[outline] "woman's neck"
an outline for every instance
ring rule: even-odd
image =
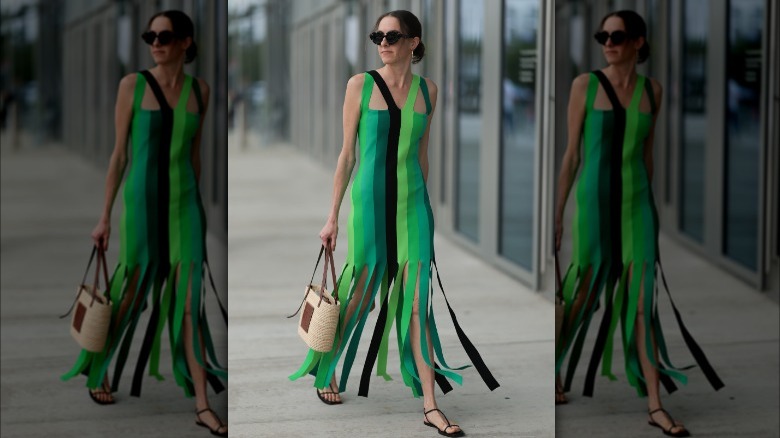
[[[167,64],[159,64],[151,70],[153,70],[156,78],[161,87],[170,88],[176,88],[182,83],[184,79],[183,65],[180,61],[179,63]]]
[[[606,68],[605,73],[616,88],[628,89],[635,81],[637,76],[636,65],[633,61],[632,63],[617,64],[613,64]]]
[[[413,76],[411,70],[411,65],[405,62],[404,65],[394,64],[387,64],[381,68],[386,83],[390,86],[399,88],[403,88],[410,84]]]

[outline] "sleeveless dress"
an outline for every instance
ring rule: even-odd
[[[416,398],[423,394],[412,351],[409,328],[416,285],[419,281],[419,313],[420,327],[429,326],[436,359],[429,357],[425,331],[421,330],[421,348],[426,363],[434,369],[437,382],[445,394],[453,388],[446,379],[462,384],[462,376],[454,371],[470,366],[450,367],[444,359],[431,304],[433,267],[436,267],[433,246],[434,221],[427,190],[418,156],[419,142],[425,131],[432,108],[425,79],[414,74],[404,108],[398,108],[386,84],[377,71],[365,72],[361,98],[361,114],[358,129],[360,163],[351,188],[351,210],[348,221],[348,254],[335,289],[342,307],[333,348],[329,353],[320,353],[310,349],[300,369],[288,378],[295,380],[309,373],[315,376],[314,387],[324,388],[329,385],[338,362],[344,354],[339,391],[344,391],[369,311],[360,312],[364,303],[373,303],[378,294],[381,306],[362,374],[358,395],[367,396],[371,371],[376,360],[378,376],[391,380],[387,370],[388,343],[392,326],[395,321],[402,378]],[[474,347],[458,324],[452,309],[447,303],[457,334],[470,359],[491,391],[499,386]],[[356,295],[363,297],[352,317],[346,322],[346,309],[354,295],[361,273],[365,275],[364,289]],[[387,111],[368,108],[375,82],[388,106]],[[414,104],[419,90],[426,104],[426,114],[414,112]],[[408,267],[408,277],[404,283],[403,277],[404,267]],[[439,278],[439,286],[444,294],[443,287]],[[343,342],[338,336],[343,331]]]
[[[658,249],[658,216],[643,156],[645,142],[652,128],[653,114],[657,111],[650,79],[638,75],[630,106],[624,109],[603,71],[590,73],[586,98],[586,113],[583,125],[583,165],[575,190],[575,212],[571,228],[573,241],[572,262],[564,277],[563,288],[565,311],[563,334],[556,348],[556,373],[560,372],[566,355],[570,353],[564,386],[567,392],[582,351],[584,340],[602,294],[605,309],[586,375],[583,394],[592,397],[595,373],[601,360],[603,376],[616,381],[611,369],[615,329],[620,320],[627,380],[642,397],[648,392],[642,374],[635,334],[639,292],[644,289],[644,325],[647,329],[647,356],[659,372],[659,379],[669,393],[677,389],[673,379],[685,384],[688,378],[681,371],[692,367],[677,368],[670,362],[657,308],[658,290],[657,277],[660,273],[685,342],[713,388],[720,389],[723,385],[701,349],[687,330],[671,297],[661,268]],[[590,283],[583,289],[587,295],[586,304],[592,298],[593,306],[583,305],[571,326],[567,326],[572,310],[572,305],[589,271]],[[594,105],[600,84],[612,106],[611,110],[595,109]],[[661,360],[655,361],[649,333],[655,336]],[[644,92],[652,109],[650,113],[639,111]]]
[[[110,333],[104,351],[96,354],[82,349],[74,367],[61,378],[67,380],[81,373],[86,374],[88,388],[98,388],[102,383],[112,358],[117,355],[111,391],[116,391],[141,314],[152,300],[151,313],[134,374],[131,395],[140,396],[142,378],[147,361],[150,375],[163,380],[158,368],[162,333],[167,321],[175,381],[190,398],[194,393],[192,378],[186,362],[183,328],[185,313],[191,314],[194,334],[202,329],[205,351],[201,349],[193,335],[194,352],[199,363],[206,369],[208,381],[216,392],[223,391],[227,372],[217,361],[204,307],[206,270],[216,295],[207,261],[205,243],[206,221],[191,157],[192,144],[199,126],[203,105],[198,80],[186,74],[177,106],[171,109],[155,78],[147,70],[137,74],[134,95],[129,147],[131,160],[123,190],[124,209],[121,217],[119,261],[110,281],[109,289],[112,302],[112,328],[117,324],[118,310],[133,276],[137,276],[136,297],[117,329]],[[141,108],[148,84],[160,108],[153,110]],[[197,102],[198,113],[187,111],[191,93]],[[186,312],[187,284],[191,284],[191,308]],[[227,317],[224,307],[218,300],[225,322]]]

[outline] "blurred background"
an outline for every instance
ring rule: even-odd
[[[362,0],[242,0],[229,2],[229,116],[230,138],[239,151],[284,145],[316,159],[332,172],[342,145],[342,103],[347,80],[353,75],[382,66],[375,47],[368,38],[378,16],[387,11],[404,8],[416,14],[422,23],[426,54],[422,62],[413,66],[414,73],[429,77],[438,84],[440,92],[430,138],[431,177],[428,182],[438,231],[535,290],[540,289],[546,265],[552,261],[547,234],[552,158],[543,145],[550,133],[551,91],[552,2],[539,0],[479,0],[459,1],[425,0],[372,1]]]
[[[663,231],[688,250],[748,284],[754,290],[768,292],[776,301],[780,299],[780,196],[779,107],[780,43],[777,3],[769,0],[648,0],[576,1],[556,0],[556,87],[559,105],[555,108],[556,120],[565,120],[569,88],[574,76],[605,66],[600,47],[592,37],[604,15],[612,10],[631,9],[640,13],[647,21],[651,54],[649,60],[640,66],[640,72],[658,79],[664,88],[664,100],[656,129],[654,190]],[[566,145],[566,125],[562,123],[555,140],[556,174]]]
[[[1,8],[0,102],[0,119],[3,147],[13,151],[52,146],[63,147],[105,171],[114,145],[114,107],[118,83],[124,75],[153,67],[147,46],[140,38],[149,18],[156,12],[168,9],[182,9],[193,19],[199,52],[195,61],[185,67],[186,73],[204,78],[211,87],[211,100],[203,135],[203,157],[202,192],[210,229],[225,239],[227,230],[226,207],[226,125],[224,116],[227,106],[226,40],[227,30],[225,3],[203,0],[3,0]]]

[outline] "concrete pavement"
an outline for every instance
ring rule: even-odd
[[[210,436],[206,430],[195,425],[194,400],[186,399],[173,379],[167,335],[164,335],[160,369],[166,380],[161,382],[145,377],[141,398],[129,397],[129,389],[143,333],[137,332],[114,406],[100,406],[89,400],[82,376],[63,383],[59,377],[71,367],[78,353],[77,347],[69,334],[69,319],[57,319],[70,306],[91,250],[90,233],[99,215],[104,194],[105,169],[98,169],[60,147],[25,147],[17,154],[11,153],[9,143],[2,141],[2,217],[2,276],[0,293],[2,389],[0,393],[0,421],[2,437],[187,437]],[[226,249],[224,244],[210,237],[207,242],[214,272],[221,294],[226,295]],[[226,328],[215,305],[209,305],[211,325],[218,351],[226,350]],[[119,220],[122,202],[117,201],[113,216],[113,232],[107,257],[110,269],[117,260]],[[225,392],[211,397],[212,407],[225,419],[227,412]],[[141,318],[139,331],[146,329],[147,315]],[[214,304],[213,295],[209,292],[209,304]]]
[[[319,163],[289,148],[230,150],[229,161],[229,259],[230,309],[229,354],[230,368],[229,408],[231,435],[235,437],[295,437],[331,435],[369,437],[434,437],[437,431],[422,425],[422,399],[415,400],[401,379],[393,334],[387,368],[394,380],[389,382],[373,376],[369,398],[357,397],[356,392],[371,333],[378,312],[371,313],[341,406],[328,406],[318,401],[309,376],[291,383],[286,377],[299,368],[307,349],[296,333],[297,320],[284,318],[296,310],[316,260],[319,243],[318,234],[328,213],[335,163]],[[540,294],[536,294],[437,234],[434,243],[446,293],[463,327],[502,386],[490,393],[473,367],[463,371],[464,385],[437,399],[441,409],[471,437],[554,437],[553,378],[553,305]],[[448,363],[463,364],[468,360],[459,343],[440,293],[435,291],[434,305]],[[342,207],[339,239],[335,257],[338,270],[347,250],[346,230],[349,202],[347,197]]]

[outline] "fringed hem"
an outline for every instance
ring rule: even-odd
[[[346,262],[335,288],[341,305],[339,322],[332,350],[325,354],[310,349],[299,370],[290,376],[289,380],[295,380],[307,374],[315,375],[314,387],[323,389],[329,385],[339,360],[346,349],[339,387],[340,393],[346,390],[348,377],[354,361],[358,345],[370,310],[368,303],[373,303],[380,291],[380,310],[361,377],[358,395],[367,397],[371,373],[375,362],[377,366],[376,375],[382,377],[387,381],[393,379],[387,372],[388,345],[391,328],[395,320],[402,379],[416,397],[422,396],[422,387],[411,347],[410,327],[413,310],[415,287],[419,283],[419,291],[428,291],[419,295],[419,313],[421,351],[426,364],[435,370],[435,380],[445,394],[453,389],[447,378],[462,386],[462,376],[455,372],[472,366],[450,367],[445,361],[431,302],[433,292],[432,275],[435,267],[439,285],[446,302],[458,336],[471,361],[491,391],[500,386],[486,366],[478,352],[461,328],[445,295],[435,260],[403,261],[408,268],[407,278],[405,282],[403,276],[404,269],[395,269],[383,263],[371,265],[356,265]],[[361,294],[362,298],[351,318],[345,322],[347,307],[351,301],[360,282],[360,277],[363,272],[367,273]],[[428,353],[428,343],[424,329],[427,325],[430,330],[431,340],[437,363]]]
[[[556,374],[560,373],[566,355],[570,352],[564,383],[564,390],[569,391],[591,320],[599,305],[600,297],[604,291],[605,311],[601,322],[586,376],[583,395],[592,397],[596,370],[600,360],[602,365],[601,375],[616,380],[612,370],[612,361],[614,333],[620,319],[626,374],[630,385],[635,388],[640,396],[647,396],[646,384],[641,369],[638,347],[634,331],[636,327],[639,304],[640,290],[653,292],[644,294],[643,309],[645,331],[646,352],[650,362],[659,372],[659,379],[670,394],[677,389],[674,380],[686,385],[688,377],[682,372],[695,366],[675,367],[670,360],[658,313],[658,285],[657,276],[659,272],[687,347],[714,389],[718,390],[724,386],[702,351],[685,326],[671,296],[660,262],[652,263],[637,259],[620,268],[608,264],[580,265],[572,264],[567,271],[563,281],[563,291],[565,304],[564,319],[560,340],[556,345]],[[581,290],[587,293],[580,310],[569,325],[573,304]],[[662,360],[656,361],[651,337],[654,336]],[[641,270],[633,270],[629,285],[629,271],[633,266],[641,266]],[[587,285],[582,284],[588,277],[589,272],[591,282]],[[650,265],[654,275],[648,275]]]
[[[204,276],[208,273],[210,283],[215,294],[225,323],[227,323],[227,312],[217,294],[208,262],[181,262],[169,268],[154,264],[129,266],[120,262],[111,278],[109,290],[113,306],[111,328],[104,351],[97,353],[82,350],[72,369],[60,378],[67,381],[79,374],[87,375],[87,388],[97,388],[102,385],[112,358],[117,355],[111,389],[117,390],[141,313],[145,310],[150,294],[152,298],[152,312],[145,334],[134,374],[131,391],[131,396],[140,396],[144,369],[149,363],[149,375],[160,381],[164,379],[159,370],[161,339],[164,326],[168,320],[168,333],[171,346],[172,366],[175,381],[184,391],[187,398],[194,395],[193,379],[187,364],[183,332],[185,313],[192,314],[193,350],[197,361],[206,371],[206,377],[216,394],[225,389],[223,382],[227,380],[227,369],[219,364],[210,331],[205,309],[206,282]],[[134,299],[121,321],[117,322],[120,306],[128,291],[132,275],[137,272],[138,276]],[[185,311],[188,284],[193,292],[191,296],[189,312]],[[197,333],[202,333],[205,353],[199,344]],[[180,274],[178,283],[176,277],[179,266]]]

